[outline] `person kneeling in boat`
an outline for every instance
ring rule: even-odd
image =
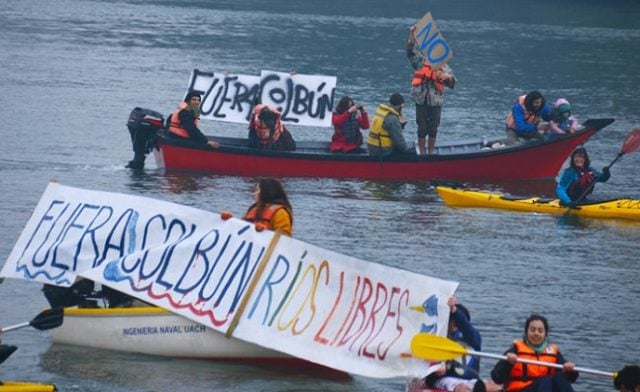
[[[539,91],[532,91],[526,95],[520,96],[513,105],[511,110],[506,119],[507,144],[512,145],[520,143],[524,140],[544,140],[543,134],[549,128],[549,123],[541,123],[541,120],[550,121],[551,107],[545,103],[545,99]]]
[[[499,386],[492,384],[488,387],[483,380],[479,379],[479,358],[466,355],[462,357],[463,363],[453,360],[447,361],[435,372],[426,377],[425,383],[428,388],[435,388],[448,391],[461,392],[484,392],[488,390],[492,391],[499,390]],[[466,307],[461,304],[457,303],[456,297],[452,296],[448,301],[450,312],[448,330],[448,338],[470,347],[476,351],[481,351],[481,336],[479,332],[470,321],[470,314]]]
[[[256,231],[261,231],[267,229],[274,231],[278,230],[287,235],[292,236],[293,215],[292,206],[282,184],[279,180],[272,178],[264,178],[259,180],[254,192],[254,202],[249,208],[242,219],[251,222],[255,224]],[[234,215],[228,211],[221,211],[221,218],[226,221]]]
[[[574,369],[576,364],[566,361],[556,345],[549,342],[548,337],[549,328],[547,319],[541,315],[533,314],[526,320],[523,340],[514,340],[512,347],[505,352],[507,359],[499,361],[491,372],[491,376],[494,382],[504,385],[507,392],[521,391],[525,392],[574,392],[571,384],[577,380],[579,374]],[[542,365],[526,364],[517,360],[524,359],[562,365],[562,369]]]
[[[344,96],[339,101],[335,111],[332,115],[332,123],[334,127],[334,133],[329,147],[331,152],[342,152],[346,153],[359,151],[363,141],[363,137],[361,129],[369,129],[369,121],[367,113],[362,105],[356,105],[350,97]]]
[[[169,119],[169,134],[174,137],[190,140],[213,149],[218,149],[219,143],[209,139],[202,133],[198,127],[200,115],[201,91],[193,90],[188,92],[184,100],[172,114]]]
[[[640,366],[634,365],[628,365],[616,373],[614,380],[614,388],[622,392],[640,392]]]
[[[609,168],[605,166],[600,173],[592,167],[585,147],[579,146],[572,152],[570,160],[570,165],[563,173],[561,178],[556,187],[556,195],[560,200],[560,204],[565,206],[574,207],[588,195],[593,191],[595,182],[606,182],[610,177],[610,173]]]
[[[392,154],[416,154],[413,148],[409,149],[402,133],[406,121],[402,115],[402,111],[404,99],[400,93],[394,93],[390,96],[388,104],[379,104],[373,117],[367,143],[370,155],[384,156]]]
[[[294,139],[281,120],[281,113],[265,104],[257,104],[254,109],[249,127],[249,146],[253,148],[286,151],[291,151],[295,150],[296,146]]]

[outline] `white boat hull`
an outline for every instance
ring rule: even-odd
[[[171,357],[208,359],[259,360],[295,359],[288,355],[237,339],[227,338],[221,333],[160,308],[145,307],[139,308],[105,309],[87,309],[65,308],[63,326],[51,330],[52,340],[57,343],[128,352]]]

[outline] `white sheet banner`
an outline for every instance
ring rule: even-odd
[[[317,363],[352,373],[372,377],[394,377],[426,373],[427,363],[411,357],[410,340],[418,331],[446,335],[448,315],[447,299],[454,293],[458,284],[340,254],[270,231],[256,232],[253,225],[239,219],[221,220],[218,214],[176,204],[136,196],[78,189],[52,183],[48,187],[0,273],[5,276],[69,286],[77,274],[104,284],[229,335]]]
[[[328,76],[293,74],[273,71],[262,71],[261,76],[239,75],[205,72],[196,69],[192,72],[187,90],[198,90],[204,92],[201,108],[201,118],[222,121],[241,123],[248,123],[255,100],[258,94],[261,102],[277,108],[282,114],[282,121],[287,124],[291,124],[307,126],[331,126],[331,115],[333,108],[333,102],[337,78],[333,76]]]
[[[205,72],[195,69],[191,75],[188,90],[198,90],[204,92],[201,107],[201,118],[222,121],[240,123],[248,123],[254,103],[260,87],[260,77],[256,75],[243,75]]]

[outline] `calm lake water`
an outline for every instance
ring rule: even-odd
[[[150,1],[31,0],[5,3],[0,9],[0,131],[0,264],[6,259],[49,180],[83,188],[137,194],[215,211],[230,210],[240,215],[250,203],[255,179],[179,173],[162,173],[151,162],[143,173],[133,173],[123,167],[132,155],[125,121],[134,105],[170,113],[184,95],[192,69],[258,75],[261,69],[338,76],[337,96],[348,94],[372,111],[394,91],[406,92],[412,71],[403,53],[408,27],[430,10],[455,54],[451,64],[460,83],[448,95],[439,136],[441,140],[501,135],[503,120],[516,95],[539,88],[550,101],[565,96],[579,119],[613,117],[616,121],[586,143],[597,168],[612,161],[629,131],[640,126],[640,25],[640,5],[637,1],[537,0],[364,1]],[[484,338],[483,351],[501,354],[521,333],[523,320],[533,311],[544,313],[550,320],[552,340],[557,341],[566,357],[582,366],[611,371],[640,360],[636,346],[640,340],[640,224],[446,207],[427,182],[389,183],[319,179],[283,179],[295,208],[295,237],[357,257],[460,282],[459,300],[467,305]],[[405,379],[378,380],[360,377],[339,381],[248,365],[168,359],[53,345],[47,333],[23,329],[1,336],[4,343],[17,345],[20,349],[0,367],[0,378],[56,383],[62,391],[184,391],[233,390],[292,391],[296,390],[379,391],[404,390]],[[0,287],[0,326],[28,321],[47,305],[37,285],[8,279]],[[610,182],[598,185],[594,198],[640,197],[638,173],[640,154],[630,154],[614,165]],[[552,193],[553,182],[529,184],[479,184],[482,188]],[[246,136],[244,125],[204,122],[203,131],[213,135]],[[610,380],[584,374],[574,388],[578,391],[611,391]],[[329,140],[332,129],[291,127],[297,140]],[[406,139],[415,140],[413,113],[409,104]],[[486,377],[494,362],[483,359],[480,372]]]

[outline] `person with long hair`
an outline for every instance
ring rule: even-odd
[[[580,145],[572,152],[570,160],[570,165],[563,173],[556,187],[556,194],[562,204],[568,206],[572,206],[582,200],[593,191],[595,182],[606,182],[610,177],[610,172],[607,166],[603,168],[601,173],[592,167],[586,149]]]
[[[334,132],[329,149],[333,152],[342,152],[346,153],[358,150],[363,142],[362,129],[369,129],[369,123],[368,114],[363,106],[355,103],[349,96],[345,96],[340,99],[332,116],[332,123],[334,127]]]
[[[254,223],[258,232],[265,228],[275,231],[279,230],[285,234],[291,236],[293,231],[293,211],[292,206],[281,182],[274,178],[262,178],[258,182],[255,188],[254,197],[254,202],[249,208],[243,217],[243,219]]]
[[[571,384],[577,380],[579,374],[575,370],[575,363],[567,362],[555,344],[549,342],[548,336],[549,332],[549,326],[546,318],[537,314],[533,314],[525,321],[524,335],[521,340],[514,340],[513,344],[505,353],[507,359],[499,361],[491,372],[491,378],[495,383],[504,385],[505,392],[574,392]],[[526,364],[517,359],[526,359],[562,365],[562,369],[542,365]]]
[[[546,102],[542,94],[538,91],[533,91],[525,95],[520,96],[514,103],[506,119],[506,123],[507,143],[511,145],[519,143],[523,140],[536,140],[540,141],[544,140],[544,133],[549,127],[549,123],[541,123],[541,120],[551,121],[551,108]]]

